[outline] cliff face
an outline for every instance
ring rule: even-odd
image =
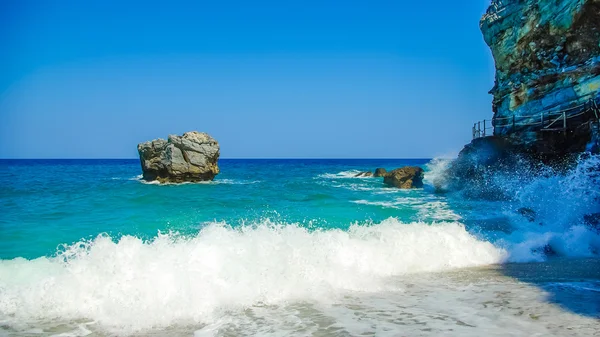
[[[490,92],[493,96],[494,136],[475,139],[463,149],[449,168],[447,180],[438,184],[449,188],[465,189],[477,197],[502,197],[493,177],[499,175],[510,176],[514,174],[536,176],[541,167],[550,167],[561,170],[569,169],[576,162],[582,152],[600,153],[600,125],[598,121],[600,102],[600,0],[493,0],[487,12],[481,20],[480,25],[485,41],[490,47],[495,61],[496,73],[495,85]]]
[[[563,127],[561,112],[567,108],[567,127],[571,136],[592,138],[593,129],[584,123],[595,119],[594,102],[600,102],[600,0],[559,0],[547,1],[525,0],[493,0],[491,6],[481,20],[480,25],[485,40],[492,50],[496,68],[496,79],[494,88],[489,92],[494,95],[493,103],[495,135],[510,135],[524,143],[532,143],[540,139],[540,129]],[[557,123],[549,125],[555,119]]]

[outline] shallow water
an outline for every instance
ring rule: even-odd
[[[531,177],[497,177],[513,197],[500,201],[472,200],[459,193],[436,193],[432,181],[443,178],[445,161],[420,160],[220,160],[222,174],[212,183],[159,186],[140,182],[138,160],[94,161],[0,161],[0,335],[120,335],[272,336],[441,335],[594,335],[600,328],[600,235],[582,223],[581,216],[598,210],[598,179],[588,171],[597,161],[595,157],[583,159],[576,171],[565,175],[548,174]],[[386,188],[378,178],[354,178],[356,173],[381,167],[389,169],[406,165],[422,165],[427,171],[425,188],[408,191]],[[531,208],[537,216],[533,223],[516,211],[521,207]]]

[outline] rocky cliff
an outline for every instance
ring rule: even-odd
[[[143,173],[143,179],[149,181],[158,181],[161,183],[166,183],[170,182],[174,183],[208,181],[213,180],[215,176],[219,173],[219,168],[217,163],[220,153],[220,148],[218,142],[209,135],[205,133],[200,133],[195,131],[186,133],[181,136],[174,135],[170,135],[167,140],[161,139],[157,139],[137,145]]]
[[[476,195],[497,198],[501,196],[495,183],[495,176],[504,175],[536,176],[541,168],[550,167],[561,170],[570,168],[582,152],[599,152],[600,136],[598,120],[600,101],[600,0],[555,0],[551,1],[519,0],[493,0],[480,24],[483,35],[493,54],[496,70],[495,86],[491,88],[494,132],[493,136],[475,139],[462,150],[457,159],[450,165],[447,178],[438,185],[471,190]]]
[[[561,136],[570,135],[573,139],[566,143],[579,142],[565,151],[581,151],[592,138],[592,130],[588,122],[596,119],[594,104],[599,102],[600,84],[600,0],[565,0],[545,1],[523,0],[494,0],[479,24],[485,40],[490,47],[495,61],[496,73],[495,85],[492,89],[495,135],[511,137],[515,140],[532,146],[541,140],[552,142],[558,141],[550,130],[557,129],[564,131]],[[565,112],[566,122],[562,118]]]

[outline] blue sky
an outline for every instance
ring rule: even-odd
[[[220,142],[222,158],[426,158],[456,153],[470,139],[472,122],[491,117],[491,96],[487,93],[493,85],[493,61],[479,31],[478,22],[489,1],[280,1],[145,1],[60,1],[4,0],[0,7],[0,158],[135,158],[137,142],[193,130],[208,132]]]

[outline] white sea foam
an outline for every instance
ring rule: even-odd
[[[369,177],[356,177],[356,175],[364,171],[354,170],[349,170],[347,171],[343,171],[336,173],[326,173],[318,175],[319,178],[332,179],[346,179],[351,178],[362,179],[371,178]]]
[[[352,184],[338,184],[330,185],[336,188],[341,188],[353,191],[376,191],[382,187],[365,186],[365,185],[350,183]]]
[[[352,202],[352,203],[364,205],[378,206],[386,208],[393,208],[400,209],[399,204],[393,201],[379,201],[359,200],[355,200],[350,202]]]
[[[376,206],[387,208],[400,209],[416,209],[420,220],[431,222],[429,221],[458,221],[462,219],[460,215],[456,214],[445,201],[421,197],[401,197],[393,200],[388,200],[384,201],[378,200],[365,200],[363,199],[350,201],[356,204]]]
[[[212,223],[195,236],[159,235],[153,242],[145,242],[136,237],[124,236],[117,243],[105,236],[70,246],[55,258],[0,260],[0,322],[11,326],[17,322],[65,320],[74,321],[94,321],[105,330],[120,335],[181,324],[209,323],[223,311],[240,310],[253,305],[277,305],[291,301],[330,302],[349,291],[370,292],[400,289],[385,280],[391,276],[422,272],[440,271],[463,267],[501,263],[506,259],[506,252],[469,234],[462,225],[455,223],[429,225],[422,223],[402,224],[393,218],[376,225],[354,225],[347,231],[336,230],[310,231],[295,225],[277,225],[267,221],[256,225],[233,229],[224,224]]]
[[[188,185],[248,185],[260,183],[263,181],[257,180],[246,180],[224,179],[219,179],[211,181],[188,182],[176,183],[169,182],[165,183],[161,183],[158,181],[149,181],[143,180],[141,175],[130,180],[136,180],[144,184],[151,185],[167,186]]]
[[[447,171],[449,167],[452,162],[452,159],[442,158],[435,158],[429,162],[426,166],[426,170],[424,174],[424,183],[434,187],[438,187],[443,189],[447,188]]]
[[[505,207],[494,211],[486,207],[485,212],[492,211],[503,217],[507,217],[512,227],[511,233],[502,236],[494,242],[510,251],[509,260],[515,262],[541,261],[547,258],[546,253],[551,252],[562,256],[579,257],[594,256],[600,253],[600,236],[598,232],[584,224],[584,215],[600,213],[600,156],[583,154],[574,168],[566,173],[555,172],[550,168],[544,167],[531,171],[520,172],[519,174],[499,172],[490,177],[490,183],[498,189],[498,193],[508,197]],[[425,179],[428,184],[444,187],[449,160],[435,159],[429,163]],[[523,207],[530,210],[534,221],[530,221],[515,211]],[[479,187],[474,184],[470,189]]]
[[[557,174],[547,169],[538,174],[525,180],[509,175],[499,175],[495,177],[497,185],[514,195],[515,208],[524,207],[532,210],[534,215],[534,221],[530,222],[514,212],[511,218],[515,231],[504,239],[505,245],[511,252],[511,260],[519,262],[545,259],[544,252],[544,247],[548,248],[558,255],[575,257],[592,256],[600,253],[600,235],[594,230],[584,225],[583,221],[586,214],[600,213],[600,156],[583,155],[576,166],[570,171],[565,174]]]

